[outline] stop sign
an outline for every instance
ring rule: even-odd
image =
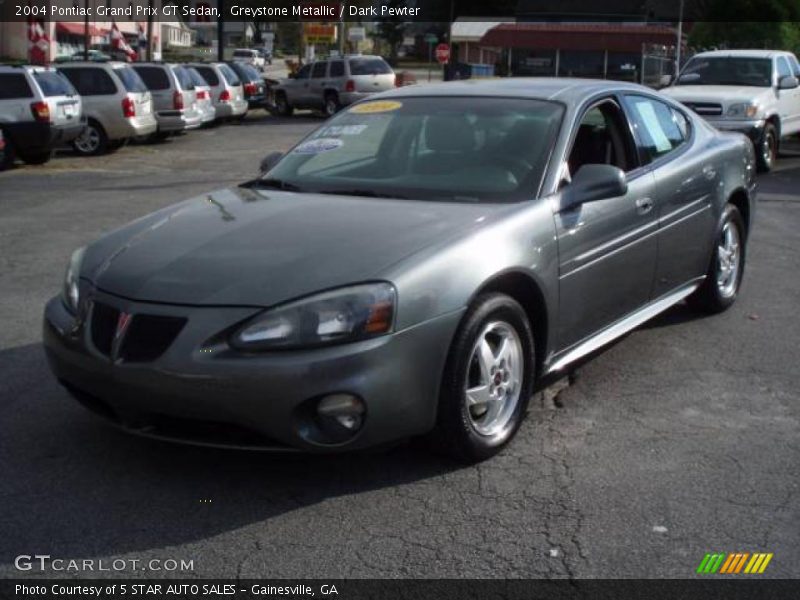
[[[450,58],[450,46],[445,43],[440,43],[436,48],[435,52],[436,56],[438,62],[443,64],[448,62]]]

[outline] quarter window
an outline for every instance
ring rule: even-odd
[[[648,161],[653,161],[672,152],[684,143],[688,137],[688,122],[685,116],[664,103],[647,97],[631,95],[624,98],[638,139],[639,145]]]
[[[296,79],[307,79],[309,76],[311,70],[311,66],[312,65],[308,64],[304,66],[298,71],[297,70]]]

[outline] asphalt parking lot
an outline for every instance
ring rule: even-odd
[[[156,145],[130,146],[108,157],[85,159],[64,152],[43,167],[22,167],[0,174],[0,558],[0,577],[42,574],[15,570],[14,556],[42,553],[69,559],[193,559],[193,577],[488,577],[691,577],[706,552],[770,551],[775,555],[764,577],[797,577],[800,560],[800,373],[797,368],[800,333],[800,151],[783,157],[777,171],[760,179],[760,200],[741,297],[729,312],[709,319],[678,306],[582,364],[569,387],[537,397],[516,441],[505,453],[479,466],[465,467],[431,455],[414,442],[370,454],[330,457],[270,455],[180,447],[127,436],[105,425],[76,404],[48,373],[40,342],[41,313],[45,301],[58,292],[67,258],[73,249],[126,222],[170,203],[254,177],[264,154],[287,149],[322,120],[308,116],[286,119],[254,116],[240,124],[199,131]],[[119,576],[161,576],[166,573],[122,571]]]

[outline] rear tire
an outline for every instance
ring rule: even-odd
[[[323,112],[325,116],[329,118],[335,115],[341,108],[338,95],[334,92],[329,92],[325,94],[323,109]]]
[[[516,434],[526,413],[535,377],[535,360],[533,334],[525,312],[515,300],[505,294],[491,293],[479,296],[465,315],[453,341],[443,376],[436,426],[430,440],[442,451],[462,461],[471,463],[487,459],[501,451]]]
[[[72,142],[73,149],[79,154],[83,156],[94,156],[106,153],[109,149],[109,139],[103,127],[96,121],[90,120],[81,135]]]
[[[739,211],[733,204],[727,204],[719,225],[714,248],[706,277],[701,287],[688,298],[689,304],[700,311],[712,314],[723,312],[732,306],[738,296],[744,271],[746,252],[746,234],[743,220]]]
[[[20,151],[18,154],[21,160],[27,164],[34,165],[41,165],[47,163],[51,158],[53,153],[51,148],[50,150],[24,152]]]
[[[777,159],[779,148],[779,138],[777,129],[774,124],[768,122],[765,127],[762,137],[756,147],[757,168],[759,172],[765,173],[770,172],[773,168]]]
[[[276,95],[275,102],[276,109],[277,113],[281,116],[288,117],[292,115],[294,111],[294,109],[289,103],[285,93],[280,93]]]

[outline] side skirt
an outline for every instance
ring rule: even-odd
[[[650,303],[602,330],[573,347],[555,355],[545,374],[552,374],[558,371],[562,371],[566,366],[606,345],[656,316],[693,293],[706,277],[702,276]]]

